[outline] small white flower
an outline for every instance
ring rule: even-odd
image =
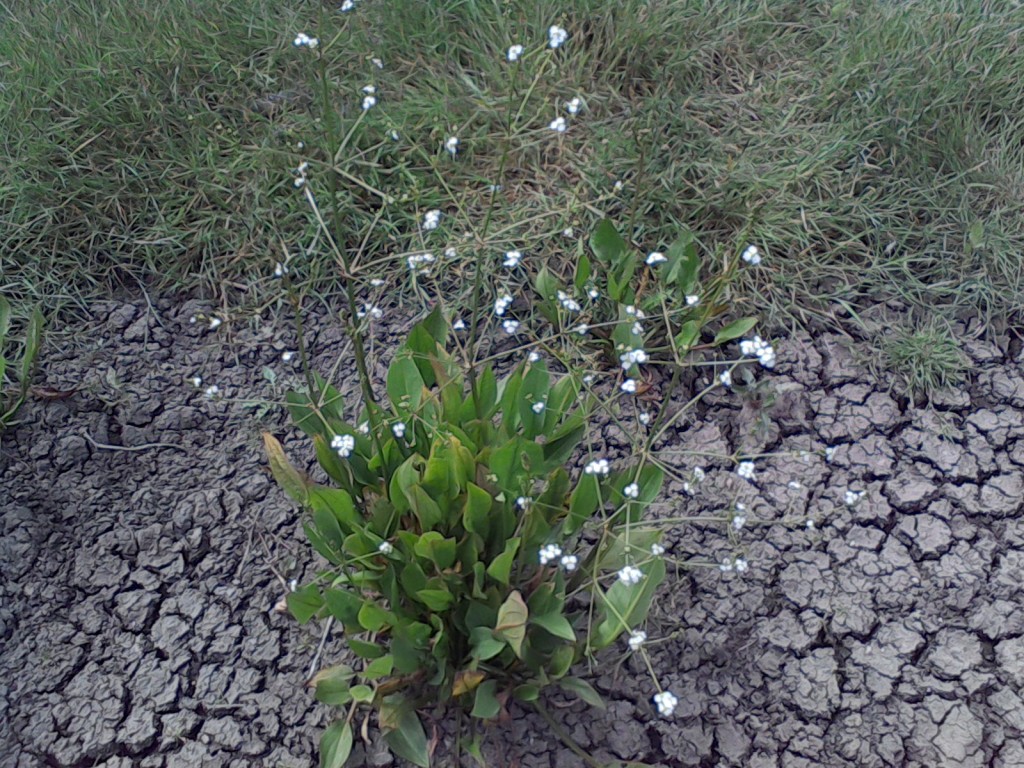
[[[293,41],[293,45],[296,47],[307,47],[311,49],[317,48],[319,44],[318,38],[311,37],[304,33],[299,33]]]
[[[734,570],[734,566],[732,558],[724,558],[719,565],[719,570],[723,572],[730,572]]]
[[[581,99],[579,97],[575,97],[566,103],[566,109],[569,114],[576,115],[579,111],[582,105]]]
[[[392,129],[389,133],[390,138],[394,141],[398,141],[400,137],[400,135],[397,130]]]
[[[531,406],[531,410],[536,414],[539,414],[543,412],[547,404],[543,401],[538,401]]]
[[[560,561],[561,567],[567,572],[574,572],[578,566],[578,557],[575,555],[568,554],[570,555],[563,555]]]
[[[656,557],[662,556],[666,551],[665,547],[659,543],[655,543],[651,545],[651,554]]]
[[[692,478],[694,482],[700,483],[706,478],[706,474],[703,468],[697,467],[692,470]]]
[[[812,519],[808,519],[805,524],[807,529],[810,530],[814,530],[816,526],[814,520]]]
[[[288,269],[286,265],[279,262],[275,264],[275,268],[274,273],[275,277],[280,278],[288,273]]]
[[[376,86],[372,85],[367,85],[362,88],[362,92],[366,94],[371,94],[371,95],[376,93]]]
[[[800,482],[794,480],[787,483],[787,487],[792,490],[799,490],[803,487]]]
[[[195,315],[192,315],[189,319],[189,323],[192,324],[196,324],[198,319]]]
[[[578,334],[582,336],[587,334],[589,330],[589,326],[586,324],[580,324],[574,329]]]
[[[582,379],[583,384],[588,385],[592,384],[596,377],[592,374],[585,374]]]
[[[825,447],[825,458],[827,462],[832,462],[834,459],[837,450],[836,446]]]
[[[457,154],[459,145],[459,141],[458,137],[452,136],[446,140],[445,144],[445,148],[453,157]]]
[[[732,376],[730,371],[726,371],[719,375],[719,380],[721,384],[725,387],[732,387],[733,383]]]
[[[293,184],[296,189],[300,189],[305,185],[306,181],[305,177],[301,177],[294,179]]]
[[[357,431],[364,435],[370,435],[370,425],[369,421],[364,421],[357,426]]]
[[[374,278],[370,280],[370,285],[373,287],[380,287],[384,285],[385,281],[380,278]]]
[[[562,232],[563,236],[570,238],[574,237],[575,235],[574,229],[571,227],[567,227]]]
[[[510,335],[514,335],[518,330],[520,326],[520,322],[512,319],[507,320],[503,321],[502,326],[506,334]]]
[[[559,116],[550,122],[549,128],[554,131],[560,133],[565,133],[567,129],[567,123],[564,117]]]
[[[340,8],[341,12],[348,12],[354,9],[355,5],[354,0],[344,0]]]
[[[524,47],[518,43],[509,47],[507,51],[507,60],[510,62],[517,62],[524,52]]]
[[[736,472],[742,478],[753,481],[755,475],[755,464],[751,461],[741,461],[737,467]]]
[[[738,557],[735,561],[734,566],[736,571],[740,573],[747,571],[749,566],[747,561],[743,557]]]
[[[632,482],[623,489],[623,494],[626,498],[637,499],[640,491],[638,483]]]
[[[367,95],[363,97],[362,106],[362,110],[367,111],[373,107],[377,104],[377,100],[376,96],[372,95]]]
[[[499,316],[503,316],[507,310],[512,304],[514,300],[510,294],[505,294],[497,299],[496,300],[494,306],[494,313]]]
[[[631,651],[635,652],[638,651],[647,639],[647,633],[641,630],[631,630],[628,645]]]
[[[510,250],[505,253],[505,258],[503,262],[503,266],[509,268],[517,267],[520,263],[522,258],[522,253],[518,250]]]
[[[618,573],[618,579],[622,582],[628,585],[634,585],[639,583],[643,578],[643,574],[640,569],[632,565],[625,565]]]
[[[637,336],[642,336],[644,333],[643,327],[640,322],[635,322],[631,328],[632,335]]]
[[[642,349],[629,349],[620,356],[620,363],[623,370],[628,370],[635,365],[646,363],[649,359],[647,353]]]
[[[616,180],[613,186],[614,191],[620,191],[624,188],[624,183],[620,180]]]
[[[541,355],[535,351],[531,351],[527,356],[527,361],[531,363],[536,363],[541,359]]]
[[[383,70],[384,66],[383,60],[377,57],[372,57],[371,61],[377,68]]]
[[[655,695],[653,699],[659,713],[662,717],[671,717],[678,704],[678,700],[670,691],[664,691]]]
[[[191,382],[195,388],[199,388],[202,384],[202,380],[201,376],[197,375],[191,378]]]
[[[860,491],[847,490],[844,495],[844,503],[848,506],[854,506],[861,500],[864,495],[864,492]]]
[[[516,499],[516,505],[519,509],[524,510],[528,507],[532,500],[531,497],[521,496]]]
[[[355,438],[351,435],[335,435],[332,440],[331,444],[331,448],[336,451],[341,458],[346,458],[350,457],[355,447]]]
[[[776,361],[776,354],[774,349],[769,342],[764,340],[759,335],[751,339],[745,339],[740,341],[740,352],[745,356],[759,357],[758,358],[762,366],[769,369],[773,367]]]
[[[661,252],[654,251],[649,253],[645,262],[649,266],[654,266],[666,262],[668,258]]]
[[[762,260],[759,250],[756,245],[749,245],[743,252],[741,257],[744,262],[755,266],[760,264]]]
[[[632,394],[636,393],[637,389],[637,382],[633,379],[626,379],[620,386],[620,388],[623,392],[628,394]]]
[[[305,147],[305,143],[302,141],[300,141],[296,143],[296,148],[299,150],[303,150]]]
[[[204,395],[209,399],[214,399],[219,395],[220,391],[218,385],[209,385],[204,391]]]
[[[379,553],[386,556],[391,554],[394,550],[393,546],[390,542],[384,541],[378,547]]]
[[[591,286],[587,291],[588,297],[592,300],[597,300],[600,296],[600,292],[598,288]]]
[[[422,226],[423,230],[429,231],[438,228],[441,215],[441,210],[436,209],[425,212]]]
[[[406,424],[403,422],[396,422],[392,427],[392,431],[395,437],[400,439],[404,437],[406,430]]]
[[[552,25],[548,31],[548,44],[551,49],[557,49],[567,40],[568,34],[566,30],[556,25]]]
[[[562,554],[562,550],[557,544],[548,544],[541,548],[539,552],[539,560],[541,565],[547,565],[553,561],[557,560]]]
[[[639,414],[638,418],[641,424],[646,426],[650,424],[652,420],[652,416],[648,411],[644,411]]]
[[[608,475],[610,472],[610,463],[605,459],[600,459],[589,462],[584,469],[584,473],[590,475]]]
[[[453,321],[452,326],[453,330],[459,331],[464,330],[466,326],[464,321],[460,318],[457,318]]]
[[[746,516],[742,514],[736,513],[732,519],[732,526],[734,530],[738,531],[742,529],[746,522]]]
[[[436,259],[433,254],[429,253],[415,254],[408,257],[407,262],[409,270],[415,273],[425,273],[429,271],[430,265],[434,263]]]
[[[685,298],[686,305],[692,307],[697,306],[700,302],[700,295],[686,295]]]

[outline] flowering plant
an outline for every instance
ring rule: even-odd
[[[34,309],[25,328],[25,333],[20,354],[15,358],[8,358],[8,337],[11,325],[11,306],[5,297],[0,296],[0,428],[5,427],[12,419],[26,398],[32,370],[41,342],[44,320],[38,308]]]
[[[344,419],[341,394],[318,378],[312,393],[287,393],[293,421],[313,439],[319,464],[335,485],[316,484],[290,464],[276,438],[264,435],[272,471],[283,488],[309,511],[306,535],[331,566],[287,598],[288,606],[301,623],[326,614],[340,622],[359,664],[329,667],[314,677],[317,699],[351,709],[325,733],[322,751],[342,766],[352,745],[351,722],[355,704],[374,705],[391,749],[418,765],[429,765],[427,740],[415,708],[431,699],[458,700],[483,720],[499,715],[509,698],[536,702],[541,688],[553,683],[596,705],[601,700],[586,682],[567,674],[583,654],[604,648],[645,619],[654,591],[665,576],[665,562],[651,553],[659,534],[637,527],[641,511],[659,492],[663,472],[654,465],[613,473],[607,459],[590,460],[573,484],[565,467],[586,432],[586,402],[580,404],[580,383],[571,373],[554,377],[543,360],[530,357],[499,381],[491,367],[482,368],[472,387],[446,346],[450,326],[437,309],[415,327],[390,364],[387,375],[388,410],[372,402],[356,426]],[[597,528],[593,535],[580,535],[588,524]],[[592,600],[575,599],[586,590]]]

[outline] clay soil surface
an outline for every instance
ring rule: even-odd
[[[1024,368],[995,341],[966,344],[972,362],[969,386],[917,408],[856,362],[871,342],[823,334],[781,340],[771,396],[757,404],[733,392],[715,393],[663,446],[664,451],[767,452],[752,483],[740,480],[726,461],[701,461],[709,475],[692,496],[672,483],[651,513],[665,517],[719,515],[738,500],[748,506],[748,523],[736,533],[723,523],[675,526],[666,539],[674,559],[745,556],[749,571],[724,573],[713,567],[672,572],[648,628],[653,665],[681,702],[673,720],[657,719],[650,701],[653,689],[638,660],[619,647],[586,675],[610,702],[604,713],[551,696],[552,710],[572,737],[600,760],[631,759],[658,766],[858,766],[1024,766],[1024,520]],[[47,350],[41,362],[38,391],[0,447],[0,767],[53,767],[315,766],[318,734],[333,714],[305,686],[311,667],[343,658],[339,633],[274,610],[292,578],[300,581],[316,567],[296,510],[268,477],[259,432],[269,428],[294,455],[308,458],[308,450],[278,410],[242,401],[274,398],[300,374],[280,356],[295,343],[287,323],[208,329],[187,319],[203,307],[195,302],[141,301],[98,306],[90,322]],[[536,716],[519,711],[486,734],[491,766],[562,768],[583,765]],[[308,336],[322,369],[349,358],[335,325],[312,317]],[[372,725],[352,765],[393,766]],[[451,765],[449,719],[431,722],[439,765]],[[187,381],[196,373],[227,397],[211,402]],[[625,441],[609,427],[599,438],[612,457]]]

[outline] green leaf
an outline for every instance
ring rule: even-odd
[[[385,698],[381,706],[379,719],[385,740],[395,755],[405,759],[422,768],[429,768],[430,762],[426,735],[418,716],[402,695],[393,695]]]
[[[409,504],[418,520],[422,531],[431,531],[444,521],[444,513],[434,499],[430,497],[422,487],[418,484],[410,487],[407,492]],[[454,546],[452,558],[454,559]]]
[[[692,233],[684,232],[682,236],[672,245],[666,253],[667,263],[661,268],[665,284],[677,287],[680,293],[685,295],[692,292],[699,274],[700,264],[696,241]]]
[[[440,612],[447,610],[455,599],[450,592],[439,589],[424,589],[416,592],[416,597],[428,607],[431,611]]]
[[[350,684],[355,672],[347,665],[342,664],[319,670],[309,683],[315,688],[315,696],[318,701],[337,706],[343,706],[351,700]]]
[[[407,415],[416,410],[420,403],[424,386],[424,382],[417,366],[412,357],[412,352],[406,349],[398,352],[388,369],[386,387],[388,395],[392,405],[400,414]]]
[[[493,503],[492,497],[483,489],[472,483],[468,483],[463,512],[463,526],[467,531],[478,534],[486,541],[490,528],[489,519]]]
[[[601,597],[600,612],[604,619],[594,629],[590,638],[590,644],[593,649],[599,649],[609,646],[624,631],[640,624],[646,618],[653,595],[665,576],[665,561],[659,557],[643,567],[644,577],[638,584],[627,584],[618,579]]]
[[[600,484],[597,475],[581,474],[577,486],[570,498],[569,513],[564,526],[566,535],[572,535],[580,529],[585,521],[591,517],[597,509],[600,502]]]
[[[346,641],[355,655],[363,659],[377,659],[383,656],[384,652],[384,648],[380,645],[376,643],[370,642],[354,637],[348,637]]]
[[[367,600],[362,606],[359,611],[358,616],[359,625],[365,629],[372,632],[377,632],[390,624],[393,617],[385,610],[371,601]]]
[[[350,591],[343,588],[330,588],[325,590],[324,597],[329,612],[347,629],[355,628],[359,622],[358,617],[362,604],[362,600]]]
[[[446,538],[436,531],[428,531],[419,538],[414,547],[415,554],[419,557],[432,561],[440,571],[451,567],[455,563],[457,548],[457,541],[453,538]]]
[[[577,261],[574,279],[574,286],[578,292],[582,292],[586,287],[588,281],[591,275],[591,264],[590,260],[586,255],[581,253]]]
[[[419,482],[421,469],[426,465],[424,459],[418,455],[413,455],[400,464],[392,475],[389,490],[389,497],[397,513],[402,514],[410,510],[410,502],[409,495],[411,487]]]
[[[512,538],[507,541],[504,551],[493,560],[487,568],[487,572],[489,576],[503,585],[509,586],[510,574],[513,563],[521,541],[519,538]]]
[[[21,363],[20,385],[22,392],[26,391],[29,385],[33,365],[41,345],[44,318],[38,308],[34,308],[27,326]]]
[[[571,624],[565,616],[559,612],[554,612],[541,615],[533,615],[530,619],[530,623],[543,629],[556,637],[575,643],[576,636]]]
[[[385,655],[373,660],[364,670],[362,674],[363,678],[369,680],[373,680],[388,676],[393,672],[394,660],[391,655]]]
[[[499,609],[495,635],[506,640],[520,658],[522,657],[523,645],[526,633],[526,624],[529,617],[528,608],[519,591],[513,591]]]
[[[484,681],[476,689],[474,703],[471,715],[481,719],[493,719],[498,715],[501,709],[500,703],[496,695],[497,681],[492,679]]]
[[[713,342],[714,345],[719,345],[738,338],[742,336],[754,328],[758,321],[757,317],[741,317],[722,328],[716,335]]]
[[[315,584],[309,584],[287,594],[286,601],[289,610],[300,624],[305,624],[324,607],[324,599],[320,592],[319,587]]]
[[[353,745],[353,734],[349,721],[340,719],[330,725],[323,733],[320,740],[320,768],[343,768],[351,753]]]
[[[280,442],[268,432],[263,432],[264,445],[273,477],[291,498],[301,504],[305,504],[307,499],[307,482],[304,478],[288,459]]]
[[[617,271],[628,249],[627,244],[620,235],[612,222],[608,219],[603,219],[599,223],[590,237],[590,246],[604,268],[610,271]]]
[[[519,701],[530,702],[537,701],[540,693],[540,686],[528,683],[517,686],[514,690],[513,694]]]
[[[350,692],[353,700],[362,703],[367,703],[373,701],[375,694],[375,689],[369,686],[360,684],[362,685],[351,686]]]
[[[574,693],[582,700],[590,705],[602,710],[606,709],[606,705],[599,693],[588,683],[581,679],[574,677],[566,677],[558,681],[558,686],[569,692]]]
[[[10,328],[11,306],[8,300],[4,297],[0,295],[0,342],[4,341],[8,333]]]
[[[692,347],[696,344],[700,337],[701,328],[696,320],[688,320],[682,326],[680,331],[675,337],[675,343],[680,353],[685,354]]]
[[[493,630],[487,627],[475,627],[470,633],[472,652],[472,656],[479,661],[486,661],[500,654],[506,648],[506,642],[495,637]]]

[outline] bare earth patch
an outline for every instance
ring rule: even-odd
[[[575,705],[554,710],[568,732],[599,760],[634,759],[661,766],[1024,766],[1024,614],[1021,572],[1024,565],[1024,367],[994,345],[975,341],[966,347],[973,361],[970,386],[917,410],[861,369],[839,335],[782,341],[774,384],[779,395],[763,415],[730,393],[715,394],[666,447],[777,452],[836,448],[831,461],[788,455],[759,460],[755,486],[746,486],[753,521],[738,536],[752,568],[742,574],[703,569],[671,575],[649,629],[653,662],[681,701],[673,721],[657,719],[638,659],[614,654],[589,677],[611,703],[606,713]],[[77,342],[44,356],[39,385],[66,395],[28,403],[0,452],[0,767],[42,766],[307,766],[314,763],[318,733],[333,715],[303,686],[322,640],[321,626],[302,627],[273,609],[291,580],[314,568],[294,510],[266,473],[259,440],[261,427],[296,440],[277,409],[262,411],[235,401],[275,396],[264,367],[275,373],[278,387],[298,377],[298,368],[280,361],[293,336],[288,328],[210,332],[187,321],[199,305],[161,302],[101,306]],[[493,766],[582,766],[535,715],[519,712],[488,735]],[[672,516],[720,513],[736,480],[730,464],[712,462],[696,496],[671,487],[654,514]],[[721,525],[681,526],[668,537],[671,555],[715,557],[733,550]],[[336,328],[313,321],[310,336],[324,370],[346,354]],[[210,402],[185,379],[198,373],[228,399]],[[372,745],[353,764],[393,765],[385,749]],[[439,765],[452,741],[450,720],[436,720]],[[320,663],[339,658],[337,631],[327,636]],[[864,493],[852,506],[843,499],[847,490]]]

